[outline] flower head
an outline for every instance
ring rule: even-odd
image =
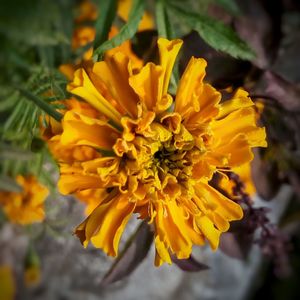
[[[44,202],[49,193],[48,189],[40,184],[34,176],[30,176],[24,177],[19,174],[16,178],[16,182],[23,188],[23,192],[12,192],[0,191],[0,205],[2,206],[5,213],[11,222],[17,223],[22,225],[29,224],[36,222],[41,222],[45,217],[44,206]]]
[[[94,26],[86,25],[84,21],[95,21],[98,15],[97,8],[90,0],[83,0],[79,6],[79,15],[75,20],[78,26],[75,29],[72,36],[72,49],[75,50],[93,43],[96,36],[96,30]],[[81,66],[79,65],[87,66],[92,58],[94,50],[92,46],[84,52],[81,60],[77,60],[76,64],[62,64],[59,68],[62,73],[70,80],[72,80],[76,67]],[[112,54],[120,51],[129,56],[132,62],[133,66],[138,68],[142,66],[142,60],[132,51],[130,40],[127,40],[117,47],[107,51],[107,54]],[[119,0],[118,2],[117,15],[121,17],[127,23],[130,10],[132,6],[132,0]],[[145,12],[139,26],[138,31],[149,30],[154,28],[154,22],[152,16],[147,12]],[[109,33],[109,40],[119,33],[117,26],[112,26]]]
[[[12,270],[10,266],[2,265],[0,265],[0,289],[1,293],[0,295],[0,299],[11,300],[15,299],[16,289],[16,285]]]
[[[86,190],[105,189],[100,203],[83,223],[77,227],[76,233],[85,246],[90,242],[110,255],[117,255],[119,241],[122,233],[130,217],[135,213],[153,225],[155,232],[156,257],[155,264],[159,266],[164,262],[171,263],[171,254],[180,259],[190,257],[193,245],[203,245],[207,239],[212,249],[218,248],[220,234],[228,230],[230,221],[241,219],[243,214],[241,207],[214,189],[209,182],[215,172],[221,172],[248,162],[253,158],[251,147],[266,146],[265,130],[256,126],[253,104],[246,91],[239,88],[231,100],[221,103],[221,94],[209,84],[204,82],[206,60],[192,57],[180,80],[175,98],[168,93],[169,82],[175,60],[182,44],[182,40],[170,40],[159,38],[158,43],[160,58],[160,64],[149,63],[137,70],[132,68],[131,60],[120,51],[106,56],[105,60],[94,64],[92,68],[77,70],[68,90],[88,103],[99,112],[99,117],[94,118],[73,110],[65,112],[62,124],[63,131],[60,137],[60,145],[87,146],[97,151],[100,157],[83,161],[61,162],[59,187],[63,195]]]

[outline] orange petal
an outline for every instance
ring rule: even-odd
[[[111,150],[115,142],[120,135],[118,131],[107,123],[107,122],[96,119],[91,118],[83,115],[77,114],[69,110],[64,116],[62,123],[63,128],[63,132],[60,140],[62,145],[82,145],[91,146],[97,148]]]
[[[134,205],[128,202],[127,195],[119,194],[114,198],[107,202],[105,201],[99,205],[83,223],[78,226],[75,232],[80,238],[84,245],[87,245],[90,240],[96,248],[101,248],[106,253],[111,256],[116,256],[118,252],[119,241],[126,225],[134,209]]]
[[[117,124],[120,124],[121,115],[114,107],[110,102],[106,100],[99,90],[97,90],[84,69],[80,68],[75,72],[73,81],[67,85],[67,89],[69,92],[82,98],[95,108],[113,121]]]
[[[137,108],[138,98],[130,86],[128,82],[129,78],[132,74],[131,67],[131,63],[128,57],[121,52],[118,52],[112,55],[108,55],[105,57],[105,61],[95,63],[93,69],[93,73],[97,75],[105,84],[107,86],[113,97],[122,108],[124,111],[128,112],[131,117],[137,117]]]

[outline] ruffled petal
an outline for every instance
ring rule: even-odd
[[[90,146],[101,149],[111,150],[114,144],[118,137],[120,137],[120,133],[116,129],[111,126],[105,121],[100,120],[91,118],[71,111],[68,111],[64,116],[62,123],[63,131],[60,141],[62,145],[81,145]]]
[[[78,191],[90,189],[96,189],[103,186],[101,181],[98,177],[89,175],[77,174],[61,174],[60,178],[58,182],[58,188],[61,194],[66,195],[71,194]]]
[[[163,80],[162,93],[160,98],[165,95],[166,95],[168,91],[169,83],[173,68],[176,58],[181,47],[183,43],[183,41],[179,39],[173,40],[168,40],[164,38],[159,38],[157,44],[158,44],[160,60],[160,66],[162,66],[163,70]]]
[[[199,95],[201,94],[203,85],[203,79],[205,76],[205,69],[208,63],[204,59],[200,58],[196,58],[192,57],[189,62],[179,82],[179,83],[176,95],[175,106],[175,111],[179,113],[183,118],[187,117],[191,111],[198,112],[200,111]]]
[[[132,75],[129,79],[129,83],[139,97],[140,100],[148,110],[154,111],[158,101],[162,98],[163,82],[163,68],[152,63],[148,63],[143,67],[139,73]]]
[[[203,215],[199,217],[195,217],[195,222],[196,220],[197,225],[209,242],[210,245],[213,250],[215,250],[218,248],[220,236],[221,232],[217,229],[215,227],[213,223],[207,216]]]
[[[231,99],[220,104],[220,109],[219,113],[217,117],[219,119],[221,119],[225,117],[231,113],[242,108],[246,107],[250,107],[254,105],[252,101],[248,96],[248,92],[240,88],[236,91],[234,95]]]
[[[256,116],[255,111],[253,107],[246,107],[234,111],[222,119],[214,121],[211,125],[212,133],[214,137],[214,148],[216,149],[230,143],[240,135],[244,135],[249,144],[250,147],[265,147],[267,146],[265,129],[257,127],[256,122]]]
[[[132,117],[137,117],[137,108],[138,98],[128,83],[129,78],[132,74],[131,67],[131,63],[128,57],[121,52],[118,52],[112,55],[106,55],[105,61],[95,63],[93,69],[93,73],[97,75],[103,82],[109,90],[116,101],[122,108],[125,111]]]
[[[67,86],[67,90],[73,94],[78,96],[82,98],[95,108],[117,124],[120,124],[121,115],[109,101],[107,101],[95,87],[84,69],[80,68],[75,72],[73,81]]]
[[[127,195],[120,194],[107,202],[105,201],[99,205],[83,223],[79,225],[75,231],[75,233],[86,247],[90,241],[91,241],[96,248],[101,248],[106,253],[111,256],[116,256],[118,252],[119,241],[126,225],[134,209],[134,205],[128,202]]]

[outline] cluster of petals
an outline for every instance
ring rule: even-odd
[[[27,176],[17,175],[16,180],[17,184],[22,188],[22,192],[16,192],[0,191],[0,206],[2,206],[4,212],[8,218],[11,222],[20,224],[24,225],[43,221],[45,217],[44,203],[49,193],[48,189],[39,183],[37,179],[33,175]]]
[[[139,68],[134,67],[129,57],[121,52],[114,52],[106,55],[104,61],[97,62],[85,68],[80,68],[75,72],[73,81],[68,85],[68,91],[79,98],[78,102],[90,106],[90,110],[73,108],[64,112],[61,134],[56,136],[57,141],[56,146],[62,149],[90,149],[78,159],[70,159],[63,153],[57,155],[60,165],[60,179],[58,185],[62,194],[99,192],[98,205],[90,214],[85,221],[78,226],[75,232],[85,247],[90,242],[113,257],[117,255],[120,238],[129,219],[135,214],[141,219],[147,221],[154,231],[156,252],[155,265],[160,266],[163,262],[171,263],[172,254],[180,259],[189,258],[193,245],[204,245],[207,240],[212,249],[217,249],[219,241],[220,234],[228,230],[230,221],[241,219],[243,215],[241,206],[227,198],[213,187],[209,183],[214,173],[238,167],[253,159],[252,147],[266,147],[265,130],[257,126],[254,105],[245,90],[238,89],[230,100],[221,102],[221,93],[203,80],[205,76],[206,60],[199,58],[191,58],[179,82],[176,95],[172,95],[168,92],[173,66],[182,44],[181,40],[168,40],[161,37],[158,41],[159,61],[158,65],[151,62]]]

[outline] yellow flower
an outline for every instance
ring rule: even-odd
[[[119,0],[118,3],[118,14],[123,20],[128,21],[128,19],[131,7],[132,7],[132,0]],[[154,22],[153,18],[150,13],[149,13],[146,11],[143,16],[141,21],[140,22],[138,30],[139,31],[149,30],[154,29]]]
[[[79,48],[83,47],[94,41],[96,35],[96,31],[94,27],[85,25],[80,25],[73,31],[72,42],[72,49],[75,50]],[[97,16],[97,9],[95,5],[90,1],[86,0],[80,4],[79,9],[80,15],[74,20],[79,24],[87,20],[90,21],[94,21]],[[81,62],[77,62],[77,66],[72,64],[62,64],[58,69],[70,80],[72,80],[75,71],[77,67],[81,64],[85,65],[88,61],[92,59],[93,51],[93,46],[84,53],[82,59],[84,60]],[[131,46],[131,42],[128,40],[123,43],[119,46],[115,48],[108,51],[107,53],[114,53],[120,51],[124,53],[130,57],[132,61],[133,67],[140,68],[143,64],[142,60],[132,51]],[[123,20],[127,21],[128,17],[132,4],[132,0],[119,0],[118,5],[117,13]],[[149,30],[154,28],[154,22],[152,16],[146,11],[139,25],[138,31]],[[116,26],[112,26],[109,35],[109,39],[115,36],[119,31]]]
[[[92,1],[88,0],[82,0],[78,7],[78,15],[75,20],[78,24],[79,23],[87,21],[94,21],[96,20],[98,15],[97,8],[97,7]]]
[[[38,255],[34,248],[33,248],[31,244],[30,244],[28,248],[24,263],[24,281],[26,286],[29,287],[37,286],[40,283],[41,279],[41,271],[40,260]]]
[[[95,38],[96,32],[94,27],[88,26],[80,26],[74,30],[72,38],[72,49],[75,50],[81,47],[85,46],[89,43],[93,42]],[[93,49],[92,47],[86,51],[83,55],[83,60],[88,60],[92,58],[93,53]]]
[[[83,145],[67,145],[63,146],[60,142],[61,136],[63,130],[61,124],[52,118],[47,116],[46,121],[48,126],[45,129],[42,125],[41,130],[42,136],[47,143],[50,151],[56,159],[66,161],[72,163],[75,161],[82,161],[99,157],[98,152],[90,147]],[[67,108],[59,110],[63,114],[66,110],[71,111],[75,111],[90,117],[95,118],[100,117],[98,111],[97,111],[87,103],[79,101],[73,98],[62,101],[58,101],[59,104],[63,104]]]
[[[40,283],[41,279],[41,273],[40,266],[37,266],[33,265],[26,268],[25,267],[24,275],[25,286],[30,287],[36,286]]]
[[[11,222],[20,224],[24,225],[29,224],[36,222],[41,222],[45,217],[44,206],[44,202],[49,193],[48,189],[40,184],[34,176],[30,176],[24,177],[19,174],[16,178],[16,182],[23,188],[23,192],[12,192],[0,191],[0,205],[2,205],[4,211],[7,216]]]
[[[238,167],[232,168],[232,170],[231,171],[238,175],[239,175],[241,181],[244,183],[245,187],[245,191],[248,195],[252,196],[256,193],[256,189],[252,179],[251,170],[251,165],[249,162]],[[235,185],[233,181],[231,181],[228,177],[224,176],[223,175],[219,183],[219,187],[225,191],[232,197],[234,197],[232,190],[233,189]]]
[[[16,290],[15,281],[12,272],[11,268],[8,266],[0,266],[0,300],[13,300],[15,297]]]
[[[51,153],[57,160],[71,163],[89,160],[100,157],[100,154],[93,148],[83,145],[62,145],[60,141],[63,130],[61,124],[49,116],[46,116],[46,122],[48,126],[46,127],[41,126],[41,135],[46,142]],[[64,114],[67,111],[72,111],[86,115],[95,118],[100,118],[99,112],[87,103],[72,98],[62,101],[57,101],[57,103],[65,106],[66,108],[59,111]],[[100,202],[103,197],[103,193],[107,191],[104,189],[98,189],[94,190],[90,190],[80,191],[74,194],[75,198],[86,204],[85,214],[89,215]]]
[[[221,94],[209,84],[204,82],[206,60],[192,57],[180,80],[175,98],[167,92],[174,62],[182,44],[182,40],[170,40],[159,38],[158,43],[160,58],[160,64],[147,63],[144,67],[133,71],[130,59],[121,52],[106,56],[104,61],[98,62],[87,70],[79,69],[75,72],[74,79],[68,86],[68,91],[84,100],[97,109],[102,117],[94,118],[73,110],[65,112],[62,124],[63,130],[60,141],[62,146],[73,145],[83,145],[97,150],[101,157],[93,159],[71,163],[61,160],[60,168],[61,176],[58,184],[61,193],[67,194],[96,189],[106,189],[101,202],[93,211],[86,220],[77,227],[76,233],[85,247],[91,241],[95,247],[103,249],[107,254],[113,256],[117,255],[119,241],[126,224],[133,214],[139,214],[139,218],[146,220],[154,226],[156,253],[155,265],[159,266],[164,262],[171,263],[171,254],[180,259],[189,258],[193,245],[203,245],[207,239],[212,249],[218,248],[220,234],[229,229],[229,221],[241,219],[243,215],[241,207],[214,189],[209,183],[214,173],[240,166],[253,159],[251,147],[266,146],[264,129],[256,126],[254,105],[246,91],[238,89],[230,101],[220,103]]]

